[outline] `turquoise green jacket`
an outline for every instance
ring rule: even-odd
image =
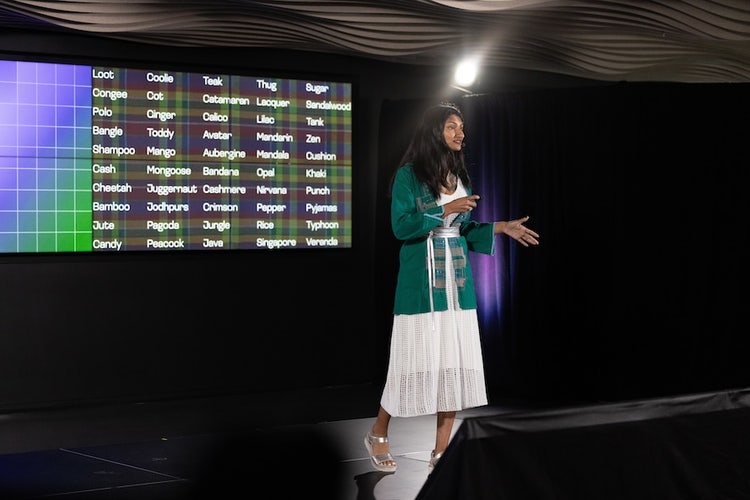
[[[443,220],[441,216],[443,208],[439,206],[427,187],[418,182],[410,164],[406,164],[397,171],[392,190],[391,211],[391,226],[395,237],[403,242],[399,252],[399,265],[393,313],[398,314],[414,314],[431,312],[430,289],[430,279],[427,263],[427,241],[430,231],[442,225]],[[477,305],[471,267],[468,257],[468,250],[489,255],[494,253],[495,236],[493,223],[481,223],[469,220],[470,212],[459,215],[452,224],[460,226],[460,237],[457,242],[463,250],[463,280],[459,281],[458,298],[461,309],[476,309]],[[447,309],[445,288],[432,287],[432,306],[435,311],[443,311]]]

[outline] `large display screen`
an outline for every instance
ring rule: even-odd
[[[0,253],[116,252],[238,249],[349,248],[352,243],[352,82],[236,74],[9,60],[0,60]]]

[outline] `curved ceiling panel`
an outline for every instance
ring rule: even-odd
[[[492,0],[446,0],[302,1],[254,1],[238,0],[210,1],[143,0],[123,2],[112,0],[9,0],[0,4],[0,27],[71,31],[148,44],[191,47],[233,46],[288,49],[348,55],[409,64],[445,65],[468,53],[478,53],[485,66],[524,69],[606,81],[750,82],[750,2],[746,0],[639,1]]]

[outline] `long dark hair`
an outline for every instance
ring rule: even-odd
[[[397,168],[408,163],[412,164],[417,179],[428,187],[435,198],[439,197],[442,185],[446,187],[446,180],[450,172],[456,175],[466,187],[471,187],[470,179],[466,168],[464,156],[462,151],[457,152],[450,149],[445,142],[444,133],[445,124],[450,116],[455,115],[464,121],[462,112],[454,103],[442,103],[427,108],[424,112],[415,131],[410,143]],[[394,181],[391,177],[391,189]]]

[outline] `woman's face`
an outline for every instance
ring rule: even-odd
[[[451,151],[460,151],[463,145],[464,135],[463,129],[464,125],[462,119],[457,115],[450,115],[445,122],[444,125],[443,133],[445,141]]]

